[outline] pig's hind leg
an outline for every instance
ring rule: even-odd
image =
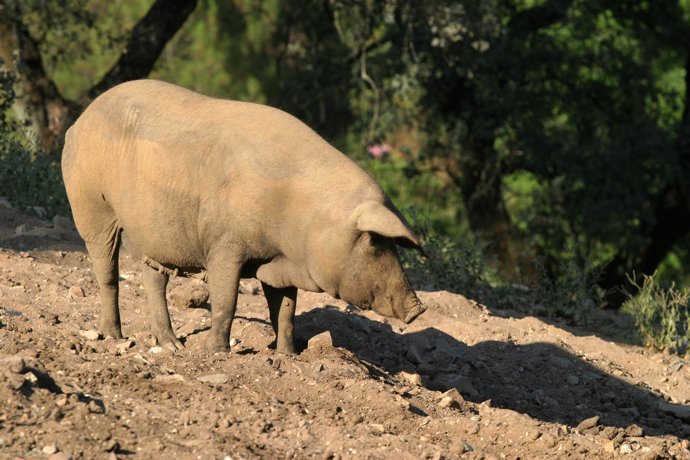
[[[148,265],[144,265],[142,276],[143,285],[148,299],[149,319],[150,329],[158,344],[173,351],[184,348],[183,344],[178,340],[172,328],[166,298],[166,289],[169,277],[165,273],[160,273],[156,270]]]
[[[229,341],[232,323],[235,315],[240,276],[242,268],[242,263],[232,262],[227,259],[232,259],[232,255],[225,257],[221,255],[207,262],[207,277],[210,299],[212,316],[211,321],[211,328],[205,342],[205,349],[208,353],[223,352],[229,351]]]
[[[267,284],[262,282],[262,285],[269,309],[271,322],[273,328],[276,335],[276,352],[286,354],[295,354],[294,335],[294,319],[296,304],[297,288],[293,287],[279,288],[275,288]]]

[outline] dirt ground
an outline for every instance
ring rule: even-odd
[[[614,312],[600,312],[596,334],[519,312],[495,309],[450,292],[418,292],[430,309],[410,325],[362,311],[323,294],[299,293],[296,329],[302,351],[296,356],[277,355],[270,347],[273,340],[266,304],[257,281],[243,281],[230,354],[204,355],[201,345],[211,322],[208,309],[185,306],[194,290],[204,289],[199,281],[175,278],[170,286],[172,324],[187,348],[174,354],[155,346],[147,330],[145,302],[138,264],[125,254],[121,258],[121,313],[125,340],[100,339],[96,333],[99,303],[96,282],[80,239],[65,220],[42,221],[40,209],[22,213],[0,198],[0,458],[103,459],[167,458],[188,459],[297,458],[491,459],[508,458],[690,458],[690,363],[679,358],[612,340],[621,324]]]

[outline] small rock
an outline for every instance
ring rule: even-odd
[[[80,335],[88,340],[97,340],[101,338],[101,334],[97,330],[91,329],[89,330],[83,330],[79,331]]]
[[[571,361],[565,358],[560,357],[551,355],[548,359],[550,363],[557,367],[561,369],[567,369],[571,368],[573,364],[572,363]]]
[[[58,407],[62,407],[64,406],[68,403],[68,399],[67,395],[63,394],[59,396],[58,397],[55,402]]]
[[[441,395],[438,405],[444,408],[449,407],[453,408],[462,409],[464,404],[464,399],[456,389],[452,388]]]
[[[627,443],[625,443],[621,445],[619,449],[621,454],[630,454],[634,451],[631,445]]]
[[[38,377],[32,372],[28,372],[24,374],[24,379],[32,384],[36,384],[38,381]]]
[[[14,232],[16,236],[20,236],[29,234],[32,228],[30,224],[22,224],[15,228]]]
[[[42,448],[42,452],[47,455],[51,455],[57,453],[58,451],[58,449],[55,444],[51,444],[47,445]]]
[[[680,370],[683,366],[685,364],[681,361],[678,361],[676,362],[670,366],[672,370],[676,372]]]
[[[73,286],[69,288],[69,295],[74,299],[81,298],[85,297],[85,293],[83,289],[79,286]]]
[[[4,368],[9,370],[11,372],[18,374],[20,374],[24,372],[26,365],[24,360],[21,356],[13,355],[15,356],[10,356],[0,359],[0,368]]]
[[[75,230],[75,226],[73,222],[68,218],[59,215],[55,215],[52,221],[53,225],[56,229],[71,230]]]
[[[115,347],[117,351],[117,353],[121,355],[125,353],[126,351],[127,350],[135,346],[135,341],[130,339],[128,339],[124,341],[124,342],[116,344]]]
[[[418,364],[422,362],[422,358],[421,354],[414,345],[410,345],[407,351],[406,355],[406,359],[412,363],[414,364]]]
[[[633,437],[639,437],[643,436],[644,432],[642,428],[637,425],[633,424],[633,425],[628,426],[625,431],[628,436]]]
[[[572,386],[580,384],[579,383],[579,379],[577,376],[573,375],[569,375],[567,378],[567,383]]]
[[[558,441],[556,437],[550,434],[544,434],[540,439],[542,444],[547,448],[551,448],[555,447],[558,443]]]
[[[594,427],[598,425],[601,418],[597,415],[586,419],[582,421],[577,425],[576,430],[581,431],[583,431]]]
[[[198,381],[215,385],[223,384],[227,383],[229,379],[227,374],[218,373],[220,374],[213,374],[197,377]]]
[[[475,397],[479,396],[479,392],[475,389],[468,378],[464,376],[460,375],[455,380],[453,384],[454,387],[459,390],[459,392],[470,397]]]
[[[420,375],[416,373],[410,373],[405,371],[401,371],[400,376],[406,380],[414,385],[419,386],[423,385],[422,384],[422,379]]]
[[[149,348],[148,352],[152,354],[159,354],[163,352],[164,351],[163,347],[158,346],[154,346],[150,348]]]
[[[377,434],[382,434],[386,432],[384,424],[372,423],[368,425],[372,433]]]
[[[332,337],[329,331],[325,331],[309,339],[308,344],[309,349],[320,347],[328,348],[333,347]]]
[[[616,448],[616,444],[614,440],[606,440],[603,444],[603,448],[605,452],[610,453],[611,453],[615,452]]]
[[[666,413],[674,416],[678,418],[686,420],[690,420],[690,405],[676,405],[662,401],[658,403],[658,408],[662,411]]]
[[[62,452],[58,452],[53,454],[48,457],[48,460],[72,460],[72,456],[66,453]]]
[[[95,400],[90,400],[87,407],[89,412],[92,413],[100,414],[104,413],[104,409],[102,405],[97,403]]]
[[[45,219],[47,216],[47,212],[44,207],[38,206],[33,206],[32,209],[37,216],[41,219]]]
[[[10,201],[5,197],[0,197],[0,208],[7,209],[11,209],[12,207],[12,205]]]
[[[234,347],[239,343],[237,339],[235,338],[231,338],[229,342],[230,347]]]
[[[113,439],[109,439],[111,440],[106,441],[103,446],[103,450],[106,452],[116,452],[120,450],[120,446],[119,442]]]

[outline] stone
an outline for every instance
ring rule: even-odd
[[[32,209],[35,214],[41,219],[45,219],[47,217],[47,213],[46,209],[40,206],[32,206]]]
[[[5,197],[0,197],[0,208],[7,209],[11,209],[12,207],[12,205],[10,201]]]
[[[177,287],[171,291],[170,298],[173,303],[179,308],[197,308],[205,305],[209,298],[209,292],[206,284],[199,280],[194,280]]]
[[[675,417],[685,420],[690,420],[690,405],[676,405],[662,401],[658,403],[658,408],[662,411]]]
[[[158,346],[154,346],[150,348],[149,348],[148,352],[152,354],[159,354],[163,352],[164,351],[163,347]]]
[[[308,342],[308,349],[318,348],[322,347],[327,348],[333,347],[332,337],[329,331],[325,331],[319,334],[318,334],[311,338]]]
[[[220,373],[218,374],[213,374],[197,377],[197,380],[204,383],[208,383],[214,385],[218,385],[227,383],[229,379],[228,375]]]
[[[97,340],[101,338],[101,334],[97,330],[91,329],[89,330],[83,330],[79,331],[80,335],[88,340]]]
[[[417,348],[414,345],[410,345],[405,356],[407,360],[414,364],[419,364],[422,362],[422,358],[421,354]]]
[[[79,286],[73,286],[69,288],[69,295],[74,299],[85,297],[85,293],[83,289]]]
[[[14,232],[16,236],[20,236],[29,234],[32,228],[30,224],[22,224],[15,228]]]
[[[600,420],[600,418],[598,415],[591,417],[581,421],[578,425],[577,424],[576,430],[581,431],[583,431],[594,427],[598,425]]]
[[[567,378],[567,383],[572,386],[580,384],[579,383],[579,379],[577,376],[573,375],[569,375]]]
[[[643,436],[644,432],[642,428],[637,425],[634,424],[629,426],[625,429],[627,436],[632,437],[639,437]]]
[[[57,453],[58,451],[58,449],[55,444],[51,444],[47,445],[42,448],[42,452],[47,455],[51,455]]]
[[[631,445],[627,443],[623,443],[619,448],[620,453],[623,454],[630,454],[634,451]]]
[[[550,355],[548,359],[551,364],[561,369],[568,369],[572,367],[572,362],[568,359],[556,356]]]
[[[72,460],[72,456],[66,453],[62,452],[58,452],[53,454],[48,457],[48,460]]]
[[[604,451],[611,454],[615,452],[616,448],[616,443],[612,440],[607,440],[603,443],[603,447]]]
[[[135,340],[128,339],[123,342],[116,344],[115,347],[117,351],[117,353],[121,355],[125,353],[128,349],[132,348],[135,344]]]
[[[19,374],[23,373],[26,367],[25,361],[22,357],[17,355],[9,356],[0,359],[0,368],[8,369],[9,371],[14,373]]]
[[[372,423],[368,425],[372,433],[377,434],[381,434],[385,433],[385,426],[382,424],[376,423]]]
[[[59,229],[71,231],[75,230],[75,226],[71,219],[59,215],[55,215],[52,221],[54,228]]]
[[[464,405],[464,399],[456,389],[452,388],[442,394],[440,399],[438,405],[443,408],[451,408],[462,409]]]
[[[468,378],[464,376],[460,375],[453,381],[453,386],[462,394],[471,397],[475,397],[479,396],[479,392],[475,389]]]
[[[406,380],[410,383],[417,386],[421,386],[422,384],[422,379],[420,375],[416,373],[412,373],[404,371],[401,371],[400,374],[401,377]]]

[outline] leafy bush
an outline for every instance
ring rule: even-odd
[[[429,289],[442,289],[460,293],[466,296],[479,298],[487,285],[490,275],[487,270],[482,247],[473,240],[458,242],[442,234],[435,232],[431,227],[429,214],[414,208],[406,208],[405,213],[414,229],[428,255],[426,258],[416,251],[402,251],[401,258],[404,266],[422,287]]]
[[[17,142],[4,141],[0,143],[0,196],[5,196],[15,204],[20,205],[43,206],[50,215],[58,214],[69,215],[70,211],[61,175],[59,164],[53,156],[45,153],[37,153],[33,154],[27,149]]]
[[[628,299],[621,308],[633,317],[637,326],[639,333],[646,345],[681,355],[688,352],[688,344],[690,340],[690,289],[677,289],[674,284],[667,288],[663,288],[655,281],[654,276],[643,275],[641,282],[633,276],[630,280],[638,291],[635,295],[628,295]]]

